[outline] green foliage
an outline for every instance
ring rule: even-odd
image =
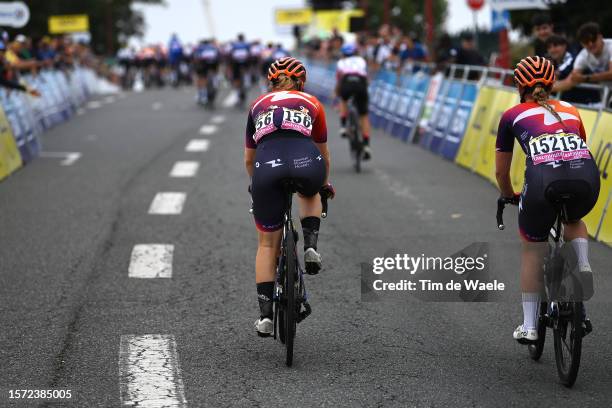
[[[551,6],[549,12],[555,25],[555,31],[565,33],[568,37],[575,38],[577,29],[585,22],[593,21],[598,22],[603,32],[604,37],[608,38],[612,37],[612,9],[610,0],[568,0],[565,4]],[[542,12],[538,10],[518,10],[516,11],[511,11],[511,20],[513,28],[518,28],[528,37],[531,33],[531,18],[536,14]]]
[[[131,6],[134,2],[156,4],[162,4],[164,0],[26,0],[25,2],[28,6],[31,14],[29,23],[24,28],[8,30],[12,34],[19,32],[38,38],[48,34],[48,18],[53,15],[74,14],[89,14],[90,28],[94,50],[99,53],[108,53],[107,44],[107,30],[111,28],[112,49],[116,50],[118,46],[130,36],[142,36],[144,27],[144,20],[141,13],[132,10]]]
[[[416,33],[422,40],[425,35],[425,24],[424,1],[404,0],[390,0],[390,5],[391,9],[397,7],[399,14],[395,15],[390,12],[390,16],[392,24],[398,26],[402,31],[406,33],[411,31]],[[384,1],[380,0],[368,1],[368,26],[371,28],[379,27],[384,21]],[[440,27],[445,20],[447,12],[447,0],[433,0],[433,9],[436,28]],[[420,16],[420,18],[415,19],[415,16]],[[359,0],[356,5],[359,5]]]

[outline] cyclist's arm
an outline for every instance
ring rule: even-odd
[[[513,197],[514,191],[511,181],[510,172],[513,153],[512,151],[508,152],[504,152],[496,151],[496,178],[502,197]]]
[[[252,178],[254,170],[254,166],[256,149],[245,147],[244,157],[245,165],[246,170],[250,178],[251,177]]]
[[[496,142],[495,172],[498,185],[502,196],[505,197],[514,197],[514,192],[513,187],[511,182],[510,173],[514,144],[514,137],[510,125],[512,123],[510,115],[506,111],[501,119],[499,124]]]
[[[326,167],[326,172],[325,183],[326,185],[329,181],[330,161],[330,155],[327,143],[323,143],[315,143],[325,163]]]
[[[326,174],[325,183],[329,182],[330,160],[330,155],[329,150],[327,144],[327,132],[326,119],[325,112],[322,105],[317,101],[316,105],[317,107],[317,116],[314,121],[311,136],[316,145],[320,152],[322,157],[325,162],[326,166]]]
[[[255,132],[255,125],[252,116],[249,114],[246,127],[245,138],[245,148],[244,157],[245,167],[249,177],[253,177],[256,148],[256,144],[252,136]]]

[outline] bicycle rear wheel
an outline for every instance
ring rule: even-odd
[[[297,287],[296,283],[297,271],[297,260],[295,234],[290,231],[287,235],[286,240],[286,264],[284,284],[284,289],[286,304],[283,313],[283,323],[285,335],[284,337],[286,349],[286,365],[291,367],[293,360],[294,338],[295,338],[297,319],[296,307],[297,301]]]
[[[349,112],[348,121],[349,121],[350,143],[351,152],[353,156],[354,166],[355,171],[358,173],[361,171],[361,161],[363,152],[363,148],[359,124],[359,117],[357,113],[353,107]]]
[[[562,384],[568,387],[573,386],[577,377],[580,364],[582,339],[583,335],[582,320],[582,302],[564,302],[559,304],[559,317],[553,329],[554,335],[554,344],[556,363],[559,376]]]
[[[540,358],[543,352],[545,341],[547,325],[546,312],[548,306],[548,302],[541,302],[540,309],[540,314],[538,324],[538,340],[534,343],[528,345],[529,354],[532,359],[536,361]]]

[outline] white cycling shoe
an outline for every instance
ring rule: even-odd
[[[269,318],[260,318],[255,321],[255,328],[259,337],[269,337],[273,332],[273,323],[271,319]]]
[[[527,344],[532,343],[538,340],[538,333],[536,329],[530,329],[528,330],[523,327],[523,325],[519,325],[515,330],[513,334],[513,338],[522,344]]]
[[[315,249],[311,248],[307,248],[304,254],[304,259],[306,271],[307,274],[312,275],[318,274],[322,267],[321,256]]]

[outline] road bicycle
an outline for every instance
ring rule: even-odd
[[[311,314],[312,310],[309,303],[304,281],[304,270],[299,261],[297,249],[298,233],[294,226],[291,213],[293,193],[297,192],[297,187],[293,181],[289,180],[283,183],[285,194],[285,202],[284,221],[279,259],[277,269],[273,300],[274,312],[274,328],[273,337],[279,339],[281,343],[285,345],[286,353],[286,366],[292,366],[293,362],[294,346],[297,325]],[[323,207],[322,218],[327,218],[327,192],[322,190],[320,194]]]
[[[347,111],[346,134],[349,142],[349,146],[354,168],[357,173],[361,172],[361,162],[363,158],[364,150],[364,143],[362,131],[360,124],[360,116],[357,110],[353,96],[347,102]]]
[[[583,300],[590,298],[592,294],[592,282],[578,278],[564,255],[563,223],[567,221],[566,203],[572,199],[572,195],[568,193],[561,193],[549,188],[546,195],[547,199],[554,205],[556,213],[556,221],[550,232],[548,244],[549,250],[543,264],[544,276],[544,288],[541,299],[540,312],[538,322],[538,337],[536,341],[527,343],[530,357],[536,361],[542,356],[546,335],[546,327],[552,329],[553,333],[555,358],[558,374],[562,384],[568,387],[572,387],[576,380],[580,365],[583,337],[593,330],[589,320],[585,320],[585,314]],[[497,204],[497,225],[500,230],[504,230],[503,213],[506,204],[517,204],[516,200],[499,197]]]

